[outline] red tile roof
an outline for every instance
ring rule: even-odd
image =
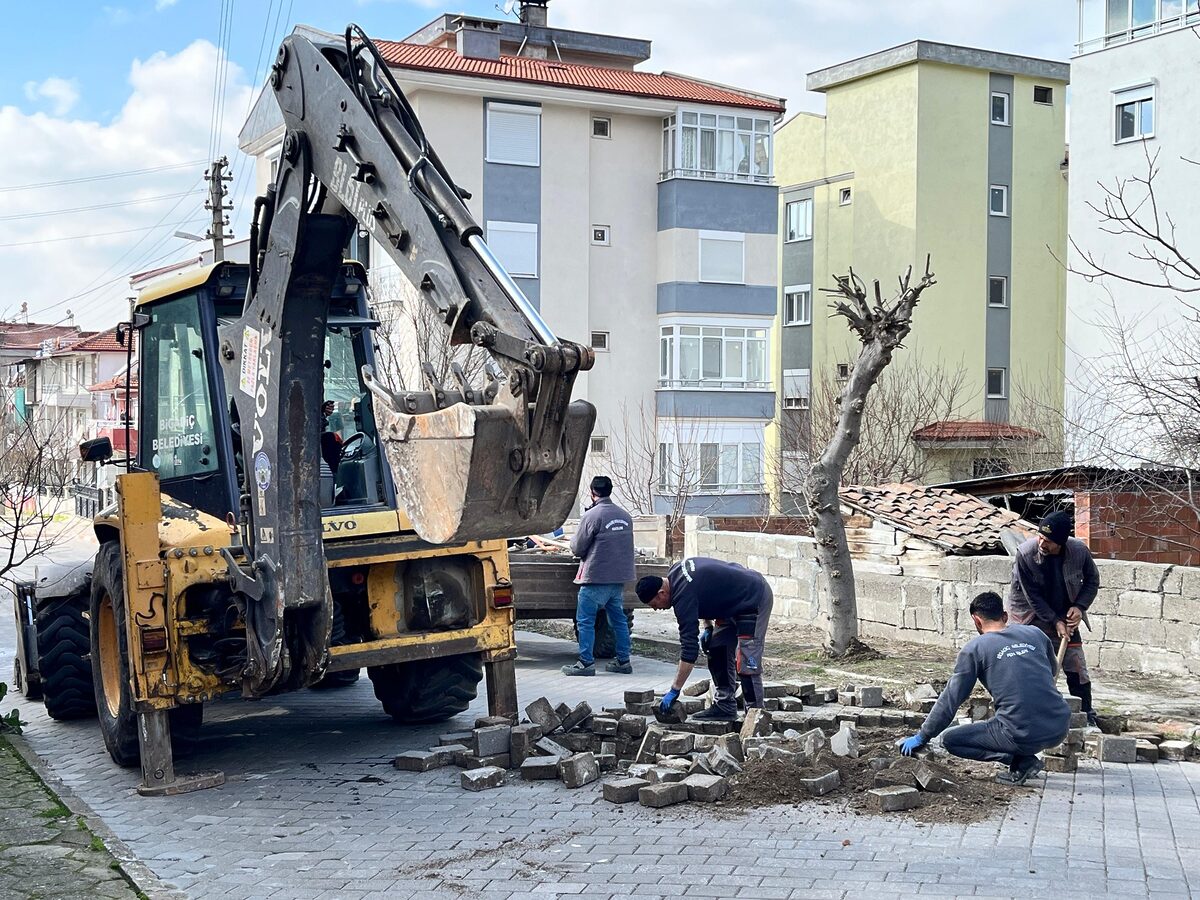
[[[105,331],[90,334],[77,341],[59,349],[57,353],[90,352],[125,352],[127,348],[118,342],[116,335],[116,327]]]
[[[909,483],[900,483],[875,487],[849,486],[839,491],[842,503],[855,510],[952,552],[1001,552],[1000,529],[1010,527],[1033,534],[1034,526],[1015,513],[993,505],[976,497],[943,488],[935,488]]]
[[[982,441],[1035,440],[1044,437],[1041,433],[1032,429],[1008,424],[970,421],[941,421],[913,430],[912,439],[918,441]]]
[[[744,93],[679,76],[521,57],[501,56],[499,60],[465,58],[449,48],[380,40],[377,44],[385,60],[392,67],[493,79],[543,84],[550,86],[639,96],[676,101],[746,108],[781,114],[785,109],[780,101]]]
[[[35,323],[10,323],[0,322],[0,349],[37,350],[43,341],[61,338],[77,338],[81,333],[77,326],[50,325]]]

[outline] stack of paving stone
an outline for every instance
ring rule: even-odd
[[[1186,740],[1167,740],[1163,731],[1151,730],[1126,731],[1119,735],[1098,735],[1093,745],[1095,755],[1103,762],[1141,762],[1156,763],[1162,760],[1175,760],[1184,761],[1192,759],[1195,752],[1193,742]]]
[[[1067,734],[1063,742],[1047,749],[1043,753],[1043,761],[1047,772],[1070,773],[1077,770],[1078,758],[1085,748],[1087,718],[1085,713],[1081,712],[1081,700],[1076,697],[1066,697],[1071,713],[1071,718]]]

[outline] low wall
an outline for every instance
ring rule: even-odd
[[[1093,630],[1084,629],[1084,646],[1089,663],[1103,669],[1166,675],[1200,675],[1200,568],[1120,561],[1097,560],[1102,586],[1088,616]],[[936,577],[870,572],[857,563],[855,577],[861,633],[868,638],[873,636],[956,648],[975,634],[968,611],[970,600],[981,591],[992,590],[1006,596],[1011,573],[1011,560],[1005,556],[948,557],[935,567]],[[828,603],[818,583],[814,539],[806,537],[713,531],[702,517],[688,517],[684,554],[716,557],[739,563],[765,574],[774,591],[776,616],[824,628],[828,620]]]

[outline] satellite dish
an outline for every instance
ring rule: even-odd
[[[516,7],[518,0],[506,0],[503,7],[503,11],[505,15],[511,15]]]

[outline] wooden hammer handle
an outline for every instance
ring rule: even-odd
[[[1061,638],[1057,654],[1057,663],[1060,670],[1061,670],[1067,649],[1068,646],[1069,636]]]

